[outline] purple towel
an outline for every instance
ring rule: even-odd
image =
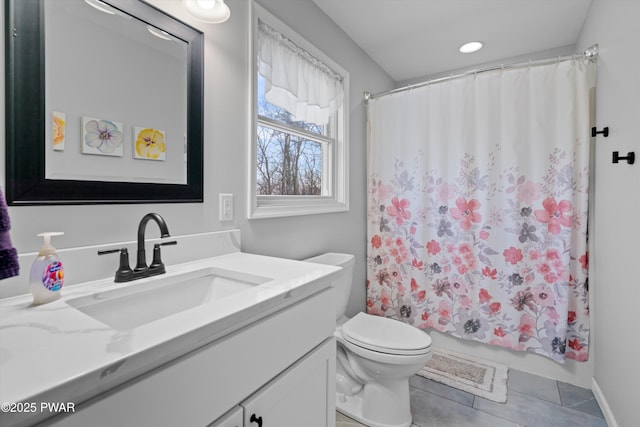
[[[0,190],[0,280],[19,275],[19,267],[17,251],[12,245],[9,233],[10,227],[10,221],[8,213],[8,208],[4,196]]]

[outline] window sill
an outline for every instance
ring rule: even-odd
[[[307,215],[341,212],[345,212],[349,211],[349,207],[347,203],[339,202],[334,199],[319,198],[288,200],[283,200],[281,197],[276,200],[271,200],[267,197],[258,201],[258,206],[252,206],[251,212],[249,212],[249,219],[254,219],[284,217]]]

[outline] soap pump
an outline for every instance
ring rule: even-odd
[[[59,298],[64,279],[63,267],[60,259],[57,254],[56,250],[51,244],[51,237],[56,236],[63,235],[63,232],[45,232],[37,235],[44,238],[44,242],[31,268],[30,275],[30,290],[33,296],[33,304],[38,305],[50,302]]]

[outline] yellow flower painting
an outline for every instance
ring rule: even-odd
[[[52,112],[52,120],[53,126],[52,133],[53,149],[56,151],[63,151],[65,144],[65,136],[66,114],[59,112]]]
[[[157,129],[150,128],[134,127],[135,139],[134,158],[138,159],[161,160],[166,160],[165,132]]]

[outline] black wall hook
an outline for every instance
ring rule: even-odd
[[[604,127],[603,130],[599,131],[598,132],[596,127],[592,127],[591,132],[591,136],[594,137],[598,134],[602,134],[604,137],[608,137],[609,133],[609,129],[608,127]]]
[[[612,161],[613,163],[617,163],[622,160],[626,160],[628,164],[632,165],[635,161],[635,152],[628,152],[627,156],[620,156],[618,151],[614,151],[613,153],[613,157]]]

